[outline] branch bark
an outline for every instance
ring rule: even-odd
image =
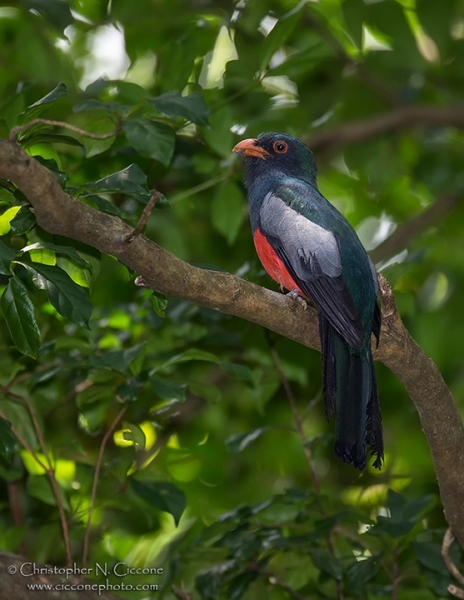
[[[34,208],[38,223],[46,231],[80,241],[115,257],[138,273],[150,287],[168,296],[180,298],[229,314],[237,316],[270,329],[288,338],[315,349],[320,349],[316,310],[310,306],[306,311],[285,295],[273,292],[226,273],[197,268],[183,262],[142,235],[137,236],[130,244],[126,241],[132,229],[118,218],[100,212],[71,197],[63,191],[52,174],[13,143],[0,141],[0,177],[12,180],[26,196]],[[430,447],[447,520],[459,542],[464,545],[464,428],[450,392],[436,366],[422,351],[406,330],[396,309],[391,288],[384,278],[380,276],[383,321],[380,346],[374,353],[403,383],[416,407]]]
[[[342,147],[351,143],[365,141],[379,136],[383,134],[418,126],[455,127],[460,129],[464,128],[464,108],[460,106],[449,108],[427,105],[418,105],[397,108],[387,113],[370,118],[352,122],[315,133],[305,141],[315,154],[323,155],[332,154]]]

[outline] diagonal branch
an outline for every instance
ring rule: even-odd
[[[369,253],[372,260],[376,264],[383,260],[390,258],[405,248],[412,239],[416,238],[454,209],[459,203],[461,199],[457,194],[450,193],[442,196],[432,205],[423,212],[403,224],[397,229],[383,242]]]
[[[46,231],[83,242],[117,258],[139,274],[148,286],[168,296],[180,298],[256,323],[312,348],[320,348],[316,310],[310,307],[306,310],[286,296],[265,289],[226,273],[196,268],[182,261],[141,235],[128,245],[123,239],[133,230],[118,218],[100,212],[66,194],[52,174],[13,143],[0,141],[0,177],[13,180],[33,205],[38,222]],[[383,321],[380,346],[374,357],[388,366],[404,385],[416,407],[430,447],[447,520],[458,540],[464,545],[464,428],[450,392],[436,366],[422,351],[406,330],[396,309],[391,288],[384,278],[380,276]]]
[[[384,134],[419,126],[449,127],[464,128],[464,110],[462,106],[448,108],[429,105],[417,105],[415,106],[399,107],[389,112],[366,119],[345,124],[318,132],[305,141],[315,154],[328,155],[335,153],[338,149],[348,144],[369,140]]]

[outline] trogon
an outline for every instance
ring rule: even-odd
[[[282,133],[263,133],[256,139],[244,139],[232,149],[243,157],[246,169],[245,183],[247,191],[254,244],[261,262],[267,272],[283,289],[309,300],[317,306],[322,353],[324,403],[327,414],[335,416],[336,426],[334,452],[340,459],[362,470],[366,468],[367,450],[374,457],[373,466],[380,469],[383,461],[383,440],[381,415],[371,345],[371,332],[379,341],[381,320],[377,301],[378,283],[375,268],[353,228],[344,217],[320,192],[317,185],[317,169],[312,153],[301,140]]]

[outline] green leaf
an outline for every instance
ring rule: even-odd
[[[56,499],[53,492],[53,489],[47,476],[43,475],[29,475],[27,482],[27,491],[30,496],[37,499],[46,504],[52,506],[56,506]]]
[[[202,131],[202,134],[208,146],[221,156],[230,160],[231,154],[231,150],[234,144],[234,135],[231,130],[234,123],[230,107],[227,105],[211,113],[210,122],[211,127]]]
[[[130,108],[130,107],[120,104],[116,102],[104,102],[99,100],[93,99],[89,99],[76,104],[73,108],[73,112],[77,113],[89,110],[92,111],[97,110],[101,110],[122,114]]]
[[[195,586],[203,600],[218,600],[220,596],[220,590],[223,577],[233,570],[237,568],[237,560],[229,560],[201,572],[195,579]]]
[[[100,356],[94,355],[89,358],[89,365],[95,368],[109,368],[113,370],[126,375],[132,372],[133,363],[140,357],[146,344],[142,343],[133,346],[125,350],[108,351]]]
[[[226,362],[224,365],[230,375],[232,375],[235,379],[245,381],[251,384],[255,384],[255,377],[253,371],[248,367],[241,364],[235,363]]]
[[[342,578],[342,564],[336,556],[327,550],[317,549],[311,549],[309,553],[314,564],[317,568],[326,573],[340,582]]]
[[[12,260],[17,256],[17,252],[5,244],[0,240],[0,274],[7,275],[11,275],[11,270],[10,265]]]
[[[183,382],[182,384],[170,381],[162,380],[154,378],[150,378],[150,384],[153,391],[157,396],[163,400],[168,400],[175,399],[183,402],[185,399],[186,390],[187,386]]]
[[[177,39],[172,38],[164,44],[159,47],[157,54],[159,61],[157,64],[157,82],[159,76],[159,82],[163,90],[177,90],[181,91],[186,86],[194,68],[194,64],[197,54],[195,40],[195,35],[200,33],[201,29],[197,28],[193,29],[187,28],[184,35]]]
[[[13,206],[8,208],[4,213],[0,215],[0,236],[7,234],[11,228],[11,223],[14,218],[20,210],[20,206]]]
[[[52,366],[46,369],[38,370],[29,377],[28,381],[31,389],[37,384],[42,383],[51,379],[58,373],[63,370],[63,366],[60,361],[60,363]]]
[[[261,70],[267,69],[270,60],[276,51],[282,47],[295,28],[301,16],[302,10],[295,11],[297,12],[291,11],[281,18],[275,25],[266,38],[259,51]]]
[[[408,534],[422,517],[424,512],[429,509],[435,502],[433,496],[427,496],[409,501],[403,496],[391,490],[388,490],[387,501],[387,507],[391,513],[389,517],[378,516],[376,525],[369,530],[369,535],[375,535],[386,534],[393,537],[399,537]]]
[[[128,379],[122,384],[117,388],[116,393],[119,399],[123,402],[133,402],[137,401],[144,385],[146,377],[142,375],[137,375]]]
[[[166,361],[159,366],[152,369],[150,373],[151,375],[155,373],[173,365],[194,360],[199,360],[217,363],[221,361],[213,354],[208,352],[193,348],[192,348],[184,352],[177,354]]]
[[[1,118],[0,119],[0,138],[4,139],[8,139],[10,129],[9,128],[7,123],[5,119]]]
[[[29,109],[40,106],[48,104],[55,102],[58,98],[66,97],[68,93],[66,85],[63,82],[59,82],[57,86],[53,90],[37,101],[27,107]]]
[[[355,44],[360,51],[362,49],[363,39],[363,24],[366,17],[366,5],[364,0],[345,0],[342,5],[342,9],[346,24],[347,24],[348,30]]]
[[[47,159],[39,155],[35,155],[33,159],[37,161],[51,171],[58,181],[63,189],[67,179],[67,175],[61,170],[57,163],[53,158]]]
[[[379,2],[366,4],[366,24],[386,34],[390,37],[393,50],[389,57],[394,63],[397,68],[408,69],[423,68],[424,64],[424,60],[418,50],[414,36],[407,21],[403,7],[398,2]]]
[[[157,110],[170,118],[181,117],[203,127],[208,125],[209,110],[202,95],[197,92],[192,93],[186,96],[182,96],[176,92],[169,92],[147,101],[156,107]]]
[[[35,10],[44,16],[46,20],[54,26],[60,31],[64,31],[67,26],[74,23],[74,19],[69,4],[61,0],[23,0],[23,4],[26,8]]]
[[[7,325],[14,343],[20,352],[36,359],[41,342],[40,337],[40,330],[38,326],[34,311],[34,306],[23,283],[16,277],[12,277],[4,291],[0,300],[0,305],[7,323]]]
[[[213,405],[217,403],[221,400],[222,395],[220,389],[215,385],[210,384],[202,382],[189,382],[188,387],[191,393],[206,400],[208,404]]]
[[[94,204],[101,211],[111,215],[117,216],[121,216],[121,212],[118,207],[109,200],[101,197],[95,194],[90,195],[86,195],[86,199]]]
[[[440,12],[436,10],[436,4],[435,0],[418,0],[415,7],[420,23],[437,44],[440,51],[442,61],[446,58],[449,52],[452,51],[453,43],[453,39],[450,35],[450,31],[456,12],[456,7],[454,2],[445,2],[440,5]]]
[[[414,551],[419,562],[422,566],[429,570],[440,574],[444,576],[448,576],[449,572],[444,562],[441,551],[442,544],[437,542],[414,542],[413,547]],[[457,544],[454,544],[451,549],[453,554],[452,559],[455,564],[459,563],[461,553]]]
[[[101,154],[110,148],[114,144],[117,137],[116,122],[114,115],[106,111],[99,110],[85,113],[80,115],[78,121],[78,125],[83,129],[98,134],[108,136],[104,139],[96,139],[85,137],[86,158],[90,158]]]
[[[67,246],[61,246],[50,243],[44,242],[37,242],[32,244],[28,245],[21,249],[21,252],[25,253],[30,251],[42,249],[46,249],[59,254],[63,254],[68,256],[76,262],[81,265],[88,266],[89,262],[82,258],[79,254],[73,247]]]
[[[346,573],[347,577],[347,589],[349,589],[355,593],[360,594],[365,592],[365,584],[378,573],[377,557],[370,557],[364,560],[356,562],[348,566]]]
[[[30,496],[36,498],[47,505],[56,506],[57,498],[56,500],[55,492],[50,482],[49,478],[45,475],[34,475],[30,474],[27,481],[27,491]],[[63,506],[66,511],[70,510],[68,499],[60,488],[58,488]]]
[[[249,586],[258,576],[258,572],[250,572],[246,573],[242,573],[232,579],[227,589],[227,600],[239,600],[243,595]]]
[[[283,75],[292,78],[298,78],[317,69],[324,58],[327,58],[330,52],[325,44],[317,42],[314,45],[301,51],[294,53],[282,63],[266,72],[266,76],[278,76]]]
[[[129,119],[123,122],[122,128],[129,142],[133,147],[141,156],[155,160],[168,167],[173,155],[175,143],[175,135],[173,129],[165,123],[143,119]]]
[[[186,507],[186,501],[185,494],[178,488],[174,485],[168,482],[148,481],[142,481],[131,479],[131,486],[135,493],[139,496],[152,507],[158,510],[170,513],[174,518],[176,525],[178,525],[181,517]]]
[[[22,145],[24,149],[36,144],[48,143],[50,144],[57,143],[79,147],[85,151],[86,149],[83,143],[77,139],[73,137],[67,135],[48,133],[38,133],[27,138]]]
[[[148,189],[146,176],[137,164],[132,164],[122,170],[107,176],[95,182],[86,183],[79,188],[80,192],[85,191],[108,192],[122,192],[137,199],[146,204],[151,197],[151,193]]]
[[[23,120],[26,122],[34,119],[50,104],[61,98],[66,97],[68,93],[66,85],[61,81],[53,90],[37,101],[27,107],[23,113]],[[45,0],[37,2],[40,4],[46,4]],[[31,0],[31,4],[35,3]]]
[[[92,306],[84,289],[75,283],[64,270],[59,267],[37,263],[30,263],[23,260],[17,262],[23,266],[31,273],[34,284],[39,288],[46,291],[49,300],[58,313],[73,323],[88,328],[92,310]]]
[[[142,429],[136,424],[125,422],[124,421],[122,425],[124,440],[133,442],[135,446],[138,450],[144,450],[146,446],[146,437]]]
[[[11,431],[11,423],[4,418],[0,417],[0,456],[8,460],[14,452],[17,446],[17,441],[15,437]]]
[[[165,318],[165,310],[167,306],[168,302],[165,295],[154,292],[150,297],[151,305],[153,309],[161,318]]]
[[[265,426],[245,433],[233,435],[226,440],[226,444],[228,449],[230,453],[235,454],[239,453],[245,449],[249,444],[253,442],[264,433],[272,429],[273,428],[269,426]]]
[[[11,232],[17,235],[22,235],[28,232],[31,228],[35,226],[36,222],[36,218],[33,212],[27,206],[23,206],[10,222]]]
[[[243,195],[239,187],[232,181],[228,180],[219,185],[213,199],[211,210],[213,227],[225,237],[230,245],[235,241],[245,216]]]

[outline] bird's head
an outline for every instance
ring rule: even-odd
[[[240,142],[233,148],[234,152],[244,157],[249,179],[272,171],[282,173],[286,176],[297,177],[316,185],[317,169],[311,150],[300,140],[287,134],[271,132],[261,134],[255,139],[246,139]]]

